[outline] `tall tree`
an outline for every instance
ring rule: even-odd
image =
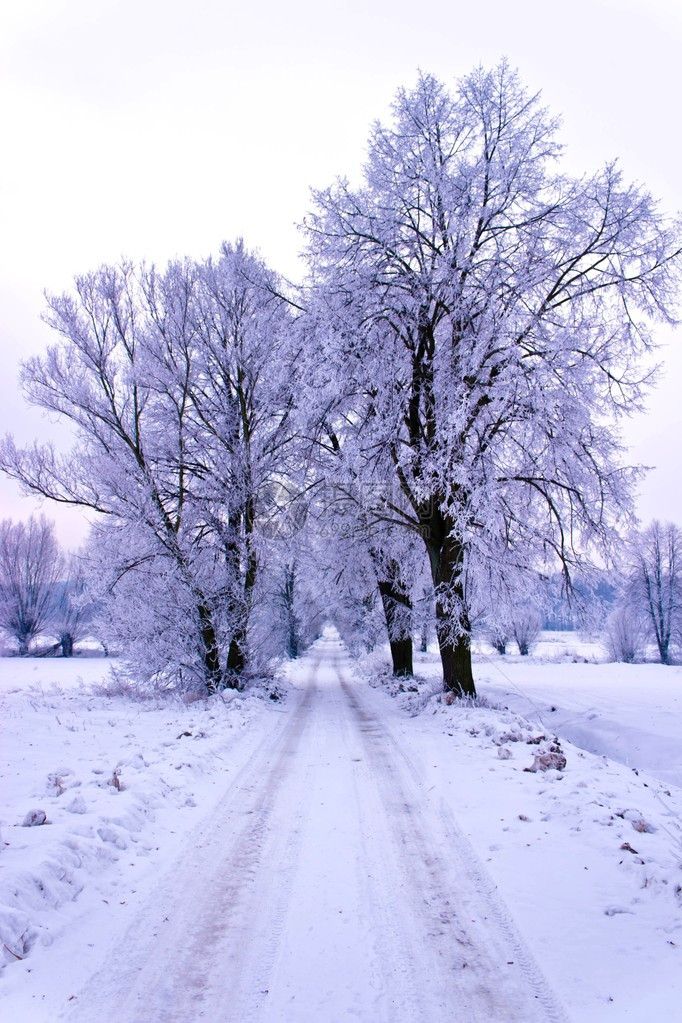
[[[60,458],[49,445],[18,450],[10,437],[1,445],[0,466],[27,487],[55,500],[91,508],[102,515],[91,549],[107,569],[101,600],[113,599],[121,616],[128,648],[134,640],[151,677],[173,674],[210,690],[240,683],[245,668],[249,602],[257,571],[256,527],[258,491],[282,466],[287,444],[288,393],[283,350],[288,323],[286,304],[277,294],[276,277],[241,244],[224,246],[218,260],[205,263],[175,262],[163,270],[125,263],[76,278],[75,293],[49,297],[46,320],[62,338],[45,356],[26,361],[21,378],[29,401],[66,417],[75,425],[78,441],[70,455]]]
[[[208,520],[223,546],[234,580],[230,604],[231,634],[226,665],[228,675],[239,677],[246,666],[248,629],[259,565],[259,517],[265,492],[285,474],[292,441],[291,423],[294,349],[291,344],[291,318],[287,301],[280,296],[278,277],[239,242],[235,245],[223,244],[219,260],[210,260],[201,266],[197,326],[201,354],[200,377],[192,392],[192,401],[205,446],[214,464],[226,463],[232,466],[228,488],[212,492]]]
[[[66,573],[64,579],[55,592],[51,617],[53,629],[58,639],[57,647],[63,657],[71,657],[74,653],[74,645],[85,636],[87,628],[92,622],[93,608],[85,592],[86,586],[86,569],[82,557],[70,556],[65,563]]]
[[[27,655],[31,643],[44,631],[52,616],[57,589],[62,579],[64,564],[55,535],[53,523],[43,517],[37,518],[32,516],[27,523],[4,520],[0,522],[0,629],[17,641],[20,654]]]
[[[655,520],[646,529],[636,534],[630,545],[631,554],[626,583],[626,607],[637,616],[631,623],[631,633],[635,633],[637,620],[645,622],[650,637],[654,640],[661,664],[670,664],[673,644],[682,638],[682,530],[674,523]]]
[[[364,462],[394,476],[395,490],[382,501],[383,516],[423,537],[435,590],[437,631],[446,688],[458,694],[474,694],[466,576],[495,561],[496,570],[512,574],[546,563],[560,566],[566,578],[595,545],[608,546],[615,520],[629,514],[631,473],[624,469],[614,419],[639,407],[646,381],[640,360],[653,347],[652,321],[672,322],[679,277],[680,245],[677,225],[667,222],[645,190],[626,184],[613,163],[590,177],[575,179],[557,173],[556,125],[504,62],[491,72],[479,69],[460,81],[452,94],[434,77],[422,75],[414,89],[397,93],[391,125],[377,124],[371,134],[363,188],[353,190],[344,179],[315,195],[315,209],[306,224],[310,265],[320,303],[328,310],[323,346],[347,402],[337,426],[355,433]]]
[[[311,515],[332,542],[322,559],[335,561],[335,585],[345,585],[348,599],[358,580],[372,581],[378,592],[391,653],[393,674],[398,678],[413,674],[413,621],[412,592],[423,558],[421,551],[415,553],[415,539],[388,523],[376,498],[386,492],[386,474],[362,457],[363,424],[353,414],[353,402],[349,397],[348,387],[352,382],[335,378],[326,363],[319,360],[320,342],[329,326],[326,311],[315,304],[314,299],[302,320],[301,331],[309,333],[312,341],[302,353],[307,384],[297,410],[303,447],[307,445],[312,474],[309,490],[312,502]]]

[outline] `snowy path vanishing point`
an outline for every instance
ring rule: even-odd
[[[215,812],[193,833],[174,869],[160,880],[125,937],[110,954],[110,966],[94,976],[60,1019],[83,1023],[185,1023],[204,1019],[222,1023],[340,1023],[349,1019],[375,1023],[418,1023],[559,1020],[564,1018],[481,865],[435,794],[426,792],[409,759],[377,712],[382,697],[354,682],[342,644],[329,637],[315,645],[299,694],[293,693],[278,737],[265,739],[227,790]]]

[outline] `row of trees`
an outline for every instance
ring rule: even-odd
[[[363,184],[353,189],[344,179],[313,196],[313,211],[304,225],[309,273],[304,287],[287,284],[241,243],[224,245],[217,260],[174,262],[164,269],[123,263],[77,278],[74,293],[48,297],[47,321],[61,338],[44,356],[26,361],[21,379],[29,401],[72,420],[79,440],[67,458],[48,445],[19,448],[7,437],[0,451],[0,467],[35,493],[98,512],[89,551],[103,606],[149,677],[214,688],[240,684],[277,618],[293,649],[321,616],[334,618],[343,632],[363,633],[380,607],[397,673],[410,673],[415,616],[432,607],[446,688],[459,695],[475,693],[469,638],[481,615],[493,623],[502,607],[527,602],[541,582],[559,572],[568,591],[574,574],[595,559],[609,559],[619,524],[631,522],[633,471],[623,466],[617,418],[642,406],[654,321],[673,322],[680,264],[679,232],[644,190],[625,182],[615,164],[580,180],[559,173],[556,124],[504,62],[492,71],[478,69],[449,89],[428,74],[397,94],[391,123],[372,129]]]
[[[501,654],[507,653],[509,643],[513,641],[520,654],[528,654],[539,637],[545,621],[559,622],[562,629],[582,629],[592,636],[600,637],[608,655],[613,660],[631,663],[656,657],[662,664],[670,664],[682,657],[682,531],[674,523],[655,520],[645,528],[635,530],[623,537],[620,550],[611,567],[592,573],[591,577],[578,582],[581,600],[578,614],[557,592],[556,585],[537,589],[533,602],[499,610],[491,625],[484,619],[476,622],[475,631]]]
[[[73,656],[75,642],[97,636],[106,650],[113,631],[106,604],[95,604],[92,595],[98,586],[91,577],[92,561],[86,552],[68,558],[59,548],[52,523],[40,516],[24,522],[0,521],[0,632],[16,643],[19,654],[26,655],[40,638],[49,638],[39,652]],[[590,604],[594,631],[603,633],[606,650],[614,660],[633,662],[645,658],[652,647],[662,664],[671,664],[682,648],[682,531],[674,524],[656,521],[628,538],[615,571],[600,573],[600,582],[584,602]],[[411,592],[390,595],[385,573],[378,570],[374,579],[365,578],[355,596],[351,587],[335,587],[344,597],[334,610],[344,624],[347,641],[357,649],[370,649],[384,641],[388,630],[395,665],[411,671],[413,630],[418,628],[422,652],[428,649],[434,601],[433,591],[425,585],[413,608]],[[296,658],[322,622],[321,599],[328,573],[309,563],[302,579],[301,563],[295,557],[280,564],[254,613],[267,614],[270,640],[266,651]],[[547,585],[543,593],[538,588],[535,604],[497,606],[494,618],[473,615],[472,633],[487,640],[499,654],[506,654],[512,640],[521,655],[528,655],[540,635],[547,608],[556,603],[558,587]]]

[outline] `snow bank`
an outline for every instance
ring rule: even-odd
[[[650,665],[635,668],[631,687],[623,685],[623,665],[522,665],[524,684],[537,671],[532,701],[517,690],[481,684],[484,706],[449,703],[436,679],[435,661],[430,657],[417,668],[425,673],[414,684],[402,685],[384,676],[374,682],[390,692],[411,720],[404,718],[399,730],[408,735],[434,796],[448,806],[497,886],[553,987],[560,993],[573,1018],[598,1023],[606,1019],[646,1021],[656,1017],[675,1018],[682,987],[682,789],[656,777],[637,771],[598,752],[605,730],[586,707],[608,706],[612,722],[639,714],[638,727],[624,728],[619,738],[623,752],[635,735],[651,761],[661,723],[682,735],[682,715],[674,698],[675,673],[661,677],[656,704],[648,716],[642,708],[651,696],[642,685]],[[584,721],[583,739],[597,750],[592,753],[565,738],[570,709]],[[559,751],[566,763],[561,770],[531,770],[539,754]],[[492,701],[494,696],[506,700],[511,691],[536,719]],[[612,685],[611,702],[595,679],[604,667],[603,686]],[[561,701],[566,713],[551,712],[552,700]],[[612,684],[619,679],[617,692],[631,693],[619,703]],[[585,700],[585,709],[577,710],[579,692]],[[510,675],[516,666],[504,665]]]
[[[546,663],[524,659],[490,658],[477,666],[480,692],[563,736],[589,752],[606,756],[637,770],[650,773],[668,784],[682,785],[682,667],[653,664],[630,665],[607,663]]]
[[[199,820],[224,789],[225,773],[234,768],[236,752],[247,732],[246,724],[272,706],[263,692],[246,696],[234,693],[189,703],[176,699],[135,699],[130,695],[100,695],[92,684],[109,670],[107,661],[26,661],[0,659],[0,711],[3,720],[0,774],[0,965],[25,959],[36,946],[49,946],[70,924],[75,899],[82,914],[92,903],[125,902],[126,892],[132,892],[173,853],[182,835]],[[24,821],[35,809],[46,816],[45,823],[26,827]],[[46,684],[30,684],[30,678],[45,678]]]
[[[364,666],[376,686],[365,693],[418,770],[434,808],[464,834],[485,882],[495,886],[547,978],[576,1021],[637,1023],[676,1018],[682,993],[682,790],[670,781],[682,771],[682,681],[679,668],[539,661],[530,657],[478,660],[477,675],[487,706],[447,704],[440,690],[436,657],[416,657],[419,679],[408,685],[394,683],[376,663]],[[39,1014],[20,1018],[46,1023],[40,1000],[46,990],[60,1004],[101,965],[96,956],[102,933],[122,935],[153,877],[168,869],[188,836],[208,813],[260,743],[267,742],[289,710],[266,697],[234,695],[196,702],[135,700],[123,694],[105,697],[91,688],[107,662],[74,662],[69,671],[61,662],[0,661],[0,709],[4,726],[0,754],[0,944],[6,968],[2,984],[8,1003],[36,1008]],[[559,769],[528,771],[545,753],[566,757]],[[304,684],[309,665],[290,665],[290,685]],[[47,824],[22,826],[30,811],[44,811]],[[70,963],[68,980],[56,984],[54,974]],[[55,941],[48,955],[36,954]]]

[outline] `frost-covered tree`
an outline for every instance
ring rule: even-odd
[[[646,623],[639,613],[629,606],[622,604],[614,609],[609,615],[604,623],[603,642],[608,657],[613,661],[631,664],[639,660],[644,654],[648,638]]]
[[[266,585],[268,589],[264,600],[259,601],[255,609],[256,635],[269,638],[271,650],[273,639],[276,644],[274,652],[292,659],[299,657],[310,643],[319,635],[328,615],[328,609],[323,602],[318,569],[309,559],[304,556],[290,558],[268,571]],[[261,643],[265,646],[264,638]]]
[[[0,466],[30,489],[58,501],[84,506],[100,513],[93,550],[102,571],[102,612],[127,648],[134,645],[141,671],[166,682],[180,674],[184,685],[204,684],[209,690],[239,684],[246,666],[250,599],[258,569],[257,530],[259,492],[282,467],[288,442],[289,388],[284,351],[290,319],[273,274],[241,244],[223,246],[219,259],[205,263],[175,262],[164,269],[121,263],[75,279],[75,293],[49,297],[46,321],[62,338],[44,356],[27,360],[21,377],[29,401],[65,417],[76,427],[77,444],[65,458],[48,445],[19,450],[10,437],[1,445]]]
[[[282,568],[278,593],[280,617],[285,635],[286,653],[291,658],[297,658],[301,651],[301,625],[298,612],[298,600],[299,580],[296,562],[287,562]]]
[[[625,181],[615,163],[578,180],[559,173],[556,124],[504,62],[492,71],[475,70],[450,91],[432,76],[421,75],[415,88],[397,93],[391,124],[376,124],[370,137],[364,184],[355,190],[344,180],[315,195],[315,210],[306,223],[309,258],[318,305],[327,309],[322,342],[329,377],[336,381],[335,430],[354,433],[363,469],[394,481],[383,502],[383,516],[424,539],[436,595],[436,624],[446,688],[460,694],[475,692],[470,653],[471,616],[466,593],[467,574],[485,572],[489,563],[506,576],[560,568],[569,584],[573,569],[597,546],[605,553],[617,521],[628,521],[632,473],[625,469],[614,420],[640,407],[646,378],[641,359],[652,349],[654,321],[672,322],[678,285],[680,249],[678,226],[668,221],[646,191]]]
[[[239,243],[235,246],[224,244],[218,261],[210,260],[200,268],[199,312],[197,326],[200,348],[200,377],[192,397],[195,416],[211,465],[230,464],[231,470],[227,486],[209,487],[205,518],[226,556],[234,582],[229,605],[231,632],[226,665],[228,676],[241,675],[248,659],[248,627],[259,564],[259,548],[263,540],[259,526],[268,519],[263,503],[268,490],[286,476],[292,440],[293,372],[292,322],[288,303],[280,294],[278,277]]]
[[[413,672],[413,641],[412,637],[413,607],[409,584],[405,578],[404,563],[382,550],[372,547],[370,553],[377,578],[377,584],[383,607],[392,660],[393,674],[397,677],[411,676]]]
[[[419,595],[417,605],[417,615],[419,623],[420,645],[420,652],[425,654],[428,650],[428,646],[433,617],[434,594],[431,586],[422,584],[419,589]]]
[[[332,547],[339,567],[336,576],[337,584],[345,580],[352,590],[357,579],[373,582],[379,598],[376,604],[381,607],[391,656],[393,675],[399,678],[413,675],[413,593],[423,562],[423,553],[416,548],[411,536],[387,523],[380,514],[377,518],[375,495],[376,481],[364,484],[356,477],[351,482],[328,474],[319,512],[323,534],[331,533],[334,541]]]
[[[51,627],[57,637],[57,646],[64,658],[73,656],[75,644],[84,637],[91,622],[93,609],[91,600],[86,593],[86,568],[82,557],[72,556],[65,562],[65,577],[55,590],[51,615]]]
[[[32,516],[26,523],[8,519],[0,521],[0,629],[17,642],[20,654],[27,655],[32,641],[44,632],[52,617],[56,592],[63,575],[64,563],[55,535],[54,524],[42,516],[38,518]]]
[[[546,602],[550,582],[539,573],[530,571],[510,572],[505,565],[501,571],[489,561],[484,570],[468,572],[465,585],[465,594],[473,631],[487,640],[499,654],[504,655],[508,652],[508,644],[513,639],[522,655],[528,655],[542,630],[543,618],[541,610]]]
[[[507,646],[510,637],[507,629],[496,621],[488,630],[487,635],[490,643],[498,654],[505,655],[507,651]]]
[[[542,619],[536,609],[526,606],[518,609],[513,616],[511,623],[512,630],[520,655],[528,656],[541,633]]]
[[[646,529],[634,535],[630,544],[630,562],[625,581],[625,604],[635,616],[646,624],[649,637],[655,644],[661,664],[670,664],[673,646],[682,636],[682,530],[673,523],[654,520]]]
[[[337,585],[350,581],[349,598],[357,580],[374,580],[379,600],[371,599],[372,610],[378,602],[383,613],[391,655],[393,673],[397,678],[413,674],[413,591],[423,563],[423,552],[416,550],[415,538],[394,526],[383,512],[382,496],[387,490],[385,473],[363,457],[364,424],[357,416],[345,414],[350,410],[345,382],[335,379],[326,362],[319,359],[320,343],[330,328],[325,309],[316,307],[313,300],[314,316],[308,312],[300,329],[312,339],[303,352],[303,363],[308,384],[298,411],[301,436],[307,438],[309,462],[313,468],[310,523],[321,537],[331,541],[323,555],[323,563],[335,559],[334,577]],[[305,321],[315,319],[313,328]]]

